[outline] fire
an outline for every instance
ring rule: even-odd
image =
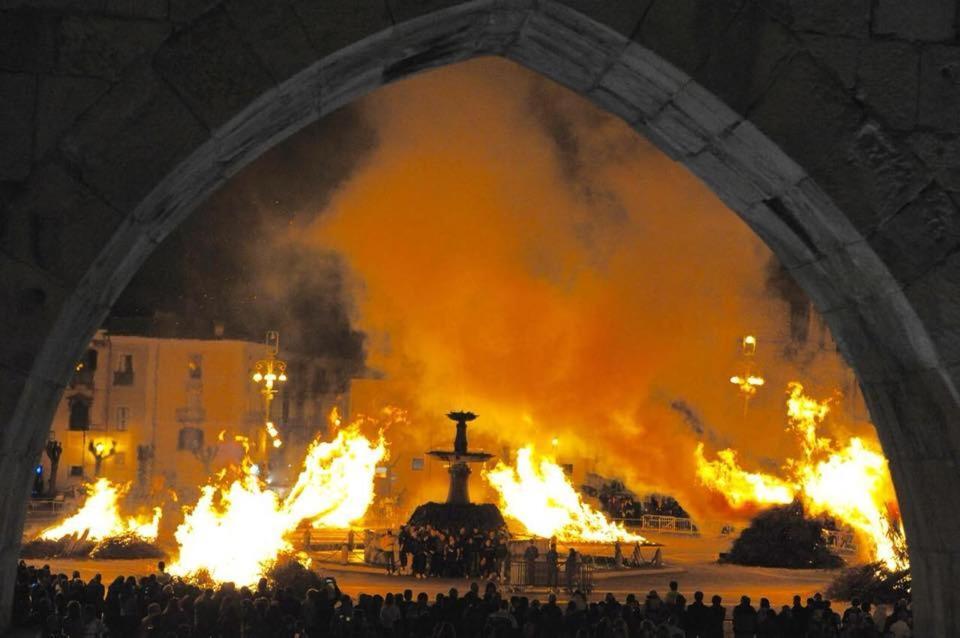
[[[719,460],[707,461],[703,455],[704,444],[699,442],[695,450],[698,478],[703,484],[711,487],[726,496],[731,505],[738,508],[748,503],[771,504],[787,504],[794,500],[794,490],[792,485],[776,477],[760,473],[754,473],[743,470],[738,464],[735,451],[730,449],[720,450],[717,454]]]
[[[157,539],[161,510],[158,506],[150,515],[129,516],[125,517],[120,515],[118,502],[130,485],[120,485],[113,483],[106,478],[100,478],[95,483],[84,486],[88,494],[83,504],[77,512],[59,524],[41,532],[40,537],[47,540],[56,540],[72,534],[79,536],[86,534],[86,538],[92,541],[133,533],[149,541],[153,541]]]
[[[746,504],[784,504],[800,498],[809,513],[817,515],[825,514],[840,520],[854,529],[872,546],[875,560],[881,561],[893,570],[907,567],[904,536],[897,512],[895,496],[885,457],[861,439],[854,437],[843,448],[828,438],[820,436],[818,428],[830,411],[829,400],[819,401],[805,395],[801,383],[790,383],[787,403],[788,429],[797,434],[802,452],[800,459],[788,459],[783,468],[784,478],[768,474],[747,472],[738,464],[735,450],[719,450],[717,460],[709,461],[704,457],[702,442],[695,450],[698,478],[702,484],[724,495],[732,506],[741,507]]]
[[[500,507],[506,515],[517,520],[532,534],[543,537],[556,537],[562,541],[580,541],[611,542],[615,540],[634,542],[644,542],[644,537],[629,532],[620,524],[609,521],[605,515],[584,502],[559,465],[543,456],[536,465],[533,459],[533,447],[528,445],[518,450],[515,467],[511,467],[500,461],[493,470],[484,471],[484,477],[500,493]]]
[[[386,457],[386,445],[381,433],[376,444],[361,434],[357,425],[353,424],[338,431],[336,438],[329,442],[315,441],[308,450],[298,480],[285,498],[267,488],[249,461],[244,462],[241,476],[224,488],[210,483],[202,489],[201,496],[194,508],[185,508],[185,519],[174,534],[180,549],[178,561],[169,568],[172,574],[188,576],[204,571],[215,581],[248,585],[256,583],[266,567],[280,553],[293,549],[286,537],[305,519],[317,527],[345,526],[361,518],[373,500],[373,487],[376,464]]]

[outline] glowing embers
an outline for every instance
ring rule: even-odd
[[[820,402],[805,395],[800,383],[790,383],[787,404],[788,428],[798,436],[802,453],[800,459],[787,459],[780,476],[757,472],[749,472],[740,467],[734,450],[719,450],[717,460],[709,461],[703,456],[703,445],[699,444],[695,451],[698,478],[702,484],[722,494],[734,508],[750,504],[767,505],[801,500],[810,515],[829,515],[850,526],[868,541],[873,550],[873,558],[893,569],[901,569],[907,566],[905,540],[886,460],[880,451],[872,449],[861,439],[853,436],[843,448],[828,438],[819,436],[818,428],[829,412],[829,401]]]
[[[82,505],[76,513],[57,525],[44,530],[39,537],[46,540],[57,540],[72,535],[85,538],[90,541],[99,541],[109,538],[132,534],[148,541],[156,541],[161,513],[160,507],[155,508],[148,514],[125,516],[120,514],[118,502],[129,488],[129,484],[120,485],[112,482],[105,478],[100,478],[94,483],[85,485],[88,494]]]
[[[341,527],[362,518],[373,499],[375,467],[387,454],[382,432],[375,443],[361,434],[357,423],[340,430],[334,440],[327,442],[315,441],[309,449],[296,483],[285,498],[267,488],[247,458],[243,462],[239,476],[230,481],[221,473],[218,483],[205,486],[196,505],[185,509],[185,519],[174,534],[179,547],[179,557],[170,570],[173,574],[195,577],[204,573],[216,582],[230,581],[244,585],[254,585],[278,554],[293,550],[286,538],[303,520],[308,520],[316,527]]]
[[[511,467],[500,461],[493,470],[482,473],[488,482],[499,492],[501,509],[505,515],[520,522],[530,534],[542,537],[557,537],[560,541],[572,542],[577,541],[610,542],[615,540],[644,542],[644,537],[629,532],[620,524],[611,522],[603,513],[595,510],[584,502],[560,466],[547,457],[541,457],[538,462],[534,462],[534,452],[531,444],[518,450],[515,466]]]

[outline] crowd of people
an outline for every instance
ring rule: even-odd
[[[563,605],[552,592],[544,602],[524,596],[506,596],[493,581],[482,590],[475,581],[462,596],[455,588],[431,598],[411,590],[379,596],[361,595],[355,600],[341,592],[333,579],[325,579],[322,588],[311,588],[299,596],[291,588],[270,586],[265,578],[254,588],[237,588],[229,583],[205,589],[168,576],[160,563],[158,573],[141,578],[119,577],[106,586],[99,575],[85,582],[76,571],[71,577],[21,563],[18,570],[13,611],[16,626],[36,628],[41,638],[102,638],[109,635],[136,638],[693,638],[722,638],[731,634],[737,638],[910,638],[911,612],[907,602],[897,603],[889,616],[884,607],[854,600],[841,616],[819,595],[775,611],[765,598],[755,608],[745,595],[729,613],[718,595],[706,604],[703,592],[695,592],[690,604],[673,581],[663,596],[652,590],[642,599],[630,594],[622,602],[610,593],[595,603],[576,590]]]
[[[428,525],[424,526],[402,525],[395,536],[390,530],[380,540],[380,548],[383,553],[387,571],[393,574],[409,574],[418,578],[437,577],[460,577],[497,579],[509,574],[510,555],[508,549],[509,534],[505,530],[484,532],[477,528],[453,530],[441,530]]]

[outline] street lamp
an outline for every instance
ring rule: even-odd
[[[275,331],[267,331],[265,343],[266,355],[264,359],[258,360],[255,365],[252,380],[260,386],[260,391],[264,399],[265,421],[265,427],[261,435],[261,449],[266,450],[266,435],[270,436],[273,448],[280,448],[282,444],[279,433],[271,419],[271,404],[279,390],[278,385],[287,381],[286,368],[286,362],[276,357],[279,351],[279,333]]]
[[[758,388],[763,386],[766,383],[763,377],[752,372],[753,364],[752,366],[753,358],[756,353],[758,343],[757,338],[753,335],[747,335],[742,338],[740,343],[741,353],[746,360],[746,369],[744,373],[730,377],[729,382],[737,386],[744,399],[744,415],[747,412],[749,401],[757,392]]]

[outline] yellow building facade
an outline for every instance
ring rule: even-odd
[[[199,485],[214,469],[239,460],[241,452],[234,436],[239,435],[249,438],[253,460],[270,459],[270,465],[278,467],[327,427],[327,416],[335,405],[344,415],[349,405],[349,383],[337,382],[333,362],[281,352],[279,356],[287,361],[288,378],[273,401],[271,416],[284,442],[283,449],[257,449],[264,442],[264,398],[251,377],[256,363],[266,355],[264,344],[235,340],[173,339],[109,334],[101,330],[92,341],[58,407],[49,436],[62,444],[57,481],[58,489],[68,489],[95,477],[97,461],[89,446],[114,452],[102,460],[100,474],[116,481],[129,481],[145,492]],[[49,482],[51,462],[43,456],[43,475]]]

